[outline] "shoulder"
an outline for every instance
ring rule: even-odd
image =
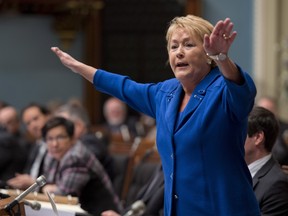
[[[178,87],[180,84],[179,80],[175,79],[177,78],[171,78],[173,79],[169,79],[162,82],[159,82],[158,85],[159,85],[161,90],[164,91],[170,91]]]
[[[265,182],[268,184],[266,185],[274,185],[279,183],[277,182],[281,182],[286,185],[288,189],[288,177],[282,170],[279,164],[272,158],[263,166],[263,167],[260,171],[264,174],[263,177],[263,182]],[[269,168],[270,166],[270,170]],[[266,175],[265,173],[266,171]]]
[[[94,155],[93,154],[81,141],[77,141],[74,145],[64,156],[61,161],[62,164],[82,164],[82,163],[84,164],[89,160],[93,159]]]

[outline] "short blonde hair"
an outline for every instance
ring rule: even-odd
[[[204,36],[205,34],[209,35],[212,33],[213,29],[214,28],[212,24],[206,20],[200,17],[193,15],[186,15],[188,16],[176,17],[170,22],[167,32],[166,37],[167,44],[167,48],[169,51],[170,42],[172,35],[176,29],[182,28],[187,30],[191,35],[196,36],[199,40],[203,42]]]

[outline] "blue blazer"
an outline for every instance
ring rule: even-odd
[[[95,88],[101,92],[109,94],[122,100],[137,111],[144,113],[155,118],[157,123],[157,147],[161,158],[165,181],[164,204],[164,215],[195,216],[211,215],[224,216],[255,216],[261,214],[253,191],[251,176],[244,159],[244,143],[246,137],[247,117],[253,106],[256,93],[256,88],[250,76],[239,68],[245,81],[243,85],[238,85],[224,78],[217,66],[201,81],[195,89],[184,111],[180,115],[178,111],[183,91],[182,86],[176,78],[153,84],[143,84],[133,81],[129,77],[98,70],[93,81]]]

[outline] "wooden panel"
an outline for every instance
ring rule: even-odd
[[[180,16],[189,13],[197,15],[201,15],[201,0],[187,0],[184,4],[176,0],[168,0],[165,2],[158,0],[124,0],[60,0],[11,0],[7,1],[0,1],[0,12],[13,11],[28,14],[49,14],[55,18],[54,28],[61,39],[64,48],[68,47],[73,41],[73,34],[78,31],[84,31],[84,62],[95,67],[103,67],[108,70],[110,70],[128,75],[140,82],[155,82],[172,77],[173,75],[167,63],[168,56],[166,51],[165,36],[165,32],[168,22],[175,16]],[[100,123],[103,119],[102,110],[102,105],[106,96],[96,92],[91,83],[84,80],[84,89],[83,102],[88,112],[92,124]]]

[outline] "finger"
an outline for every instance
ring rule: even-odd
[[[237,33],[235,30],[231,35],[230,33],[229,40],[230,44],[232,44],[237,35]]]
[[[203,46],[205,50],[209,48],[210,46],[210,39],[209,35],[205,34],[207,35],[204,35]]]
[[[223,35],[224,34],[227,36],[231,36],[231,35],[234,25],[231,21],[230,23],[227,23],[223,29],[224,29]]]
[[[224,24],[222,20],[221,20],[217,22],[212,32],[212,35],[221,36],[222,36],[223,32],[223,28]]]
[[[51,49],[54,53],[55,52],[60,48],[56,47],[51,47]]]
[[[58,47],[52,47],[51,49],[56,55],[60,55],[62,53],[62,49],[61,51]]]

